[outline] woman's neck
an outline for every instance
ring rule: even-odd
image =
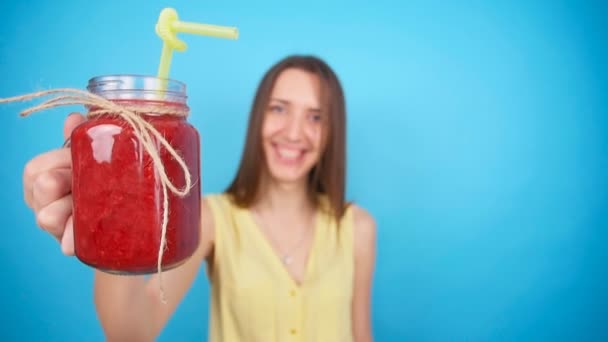
[[[306,182],[295,183],[287,184],[278,182],[268,178],[262,182],[258,199],[254,205],[255,210],[270,213],[274,216],[276,215],[280,217],[295,219],[309,217],[314,213],[315,209],[314,205],[311,201],[309,196]]]

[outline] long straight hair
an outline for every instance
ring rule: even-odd
[[[283,59],[270,68],[263,77],[258,87],[250,113],[245,145],[237,174],[226,191],[237,205],[241,207],[250,207],[259,195],[261,178],[263,171],[265,158],[262,141],[262,127],[272,91],[277,78],[284,70],[292,68],[299,69],[317,75],[321,82],[321,109],[327,118],[327,140],[318,163],[310,170],[308,177],[308,197],[314,205],[319,207],[319,195],[326,195],[331,213],[339,221],[342,217],[347,206],[345,199],[346,153],[346,109],[343,89],[334,71],[322,60],[317,57],[309,56],[293,55]]]

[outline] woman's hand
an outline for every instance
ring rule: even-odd
[[[72,221],[72,197],[71,193],[72,183],[71,153],[69,148],[61,148],[40,154],[29,161],[24,168],[23,183],[25,203],[34,210],[37,225],[52,235],[61,243],[62,252],[67,255],[74,255],[74,247]],[[64,139],[69,138],[74,128],[86,120],[79,113],[71,113],[64,122]]]

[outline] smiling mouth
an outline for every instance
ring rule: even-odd
[[[305,154],[307,150],[301,149],[290,148],[276,144],[272,144],[274,150],[278,160],[283,163],[291,165],[300,163],[302,161]]]

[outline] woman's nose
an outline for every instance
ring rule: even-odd
[[[288,121],[287,125],[287,137],[292,141],[299,141],[302,137],[304,129],[304,120],[302,120],[302,116],[295,112],[294,115],[291,115]]]

